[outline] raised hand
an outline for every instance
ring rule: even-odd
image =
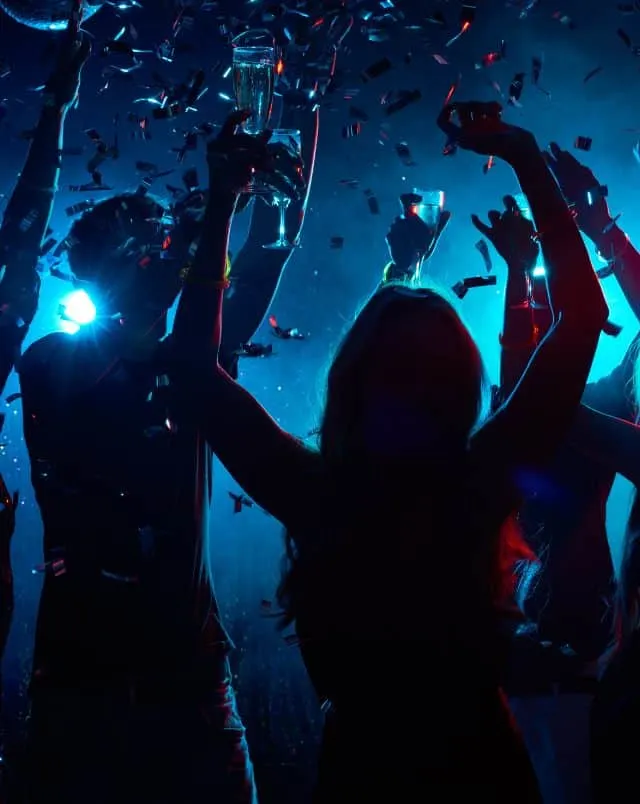
[[[302,160],[289,148],[281,142],[267,143],[267,172],[258,171],[258,177],[279,193],[284,194],[292,200],[299,200],[303,195],[306,189],[306,184],[304,178],[304,166]]]
[[[518,207],[516,200],[511,196],[505,196],[503,200],[505,211],[501,213],[496,210],[491,210],[488,214],[490,225],[483,223],[476,215],[472,215],[472,221],[474,225],[491,243],[510,268],[520,269],[524,272],[528,272],[535,267],[539,252],[539,246],[535,239],[535,229],[532,222],[526,218]]]
[[[70,18],[67,28],[62,36],[57,61],[53,71],[45,86],[45,96],[51,104],[61,108],[70,107],[76,102],[79,90],[82,68],[91,54],[91,44],[88,35],[79,29],[80,19],[78,7],[76,7]]]
[[[546,162],[558,182],[566,200],[576,216],[577,223],[582,232],[597,244],[612,220],[607,202],[599,182],[591,170],[580,162],[569,152],[560,148],[556,143],[551,143],[548,151],[543,154]]]
[[[240,131],[240,126],[251,114],[246,111],[238,111],[230,114],[217,137],[209,143],[207,155],[210,173],[210,191],[231,193],[236,196],[246,191],[253,177],[258,174],[261,179],[276,190],[292,198],[298,198],[304,190],[304,182],[301,162],[292,157],[290,151],[282,144],[268,145],[271,134],[269,130],[257,136],[249,135]]]
[[[502,121],[502,106],[498,103],[465,102],[467,103],[455,103],[444,107],[437,120],[437,124],[450,140],[462,148],[479,154],[499,157],[511,164],[534,151],[539,152],[535,139],[530,132]]]
[[[210,193],[227,192],[238,195],[247,189],[256,169],[266,169],[268,162],[266,146],[270,135],[270,131],[254,137],[240,132],[240,127],[251,115],[246,111],[236,111],[228,116],[219,134],[208,145],[207,154],[210,176]]]
[[[416,215],[408,215],[396,218],[389,230],[386,240],[391,260],[400,269],[405,271],[421,260],[427,258],[433,253],[440,237],[451,219],[451,213],[443,210],[436,230],[424,223],[422,219]]]

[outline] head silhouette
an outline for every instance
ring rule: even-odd
[[[369,576],[384,584],[394,583],[408,595],[419,594],[426,567],[456,567],[455,606],[502,605],[513,594],[513,561],[531,556],[513,522],[507,521],[498,531],[473,521],[459,505],[476,478],[467,451],[470,436],[481,422],[489,395],[489,385],[478,348],[452,304],[436,291],[389,284],[377,291],[364,306],[337,351],[329,371],[324,414],[320,430],[320,453],[329,472],[335,479],[337,518],[320,550],[308,557],[297,552],[298,534],[287,531],[284,573],[278,597],[285,613],[284,624],[311,611],[334,623],[344,620],[340,605],[347,599],[353,604],[350,587],[360,596]],[[416,625],[405,609],[400,619]],[[328,596],[326,580],[330,575],[332,593]],[[393,532],[393,544],[383,535]]]
[[[96,205],[75,222],[68,237],[68,257],[70,267],[79,286],[87,284],[97,291],[95,301],[101,314],[137,317],[160,316],[170,308],[180,290],[181,282],[180,273],[189,255],[182,238],[178,238],[168,224],[168,211],[150,196],[135,194],[122,194],[110,198]]]
[[[354,457],[406,459],[456,445],[464,446],[479,418],[486,395],[486,377],[479,350],[454,308],[444,297],[432,290],[412,289],[399,285],[385,285],[367,302],[340,346],[329,372],[325,411],[321,431],[321,452],[331,461]]]

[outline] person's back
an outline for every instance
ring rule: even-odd
[[[201,567],[201,528],[208,504],[209,489],[204,489],[199,512],[196,505],[196,464],[199,457],[193,432],[177,431],[172,424],[168,385],[151,362],[128,362],[117,357],[117,332],[97,328],[71,336],[56,333],[34,344],[22,359],[21,379],[25,416],[25,435],[32,465],[32,478],[44,525],[46,575],[36,651],[35,672],[39,684],[51,676],[59,683],[114,682],[114,673],[127,686],[140,674],[168,674],[170,662],[176,672],[193,672],[201,655],[222,656],[229,642],[219,621],[211,587]],[[58,604],[68,609],[62,618],[56,610]]]
[[[529,776],[531,789],[536,791],[531,767],[500,690],[502,661],[507,645],[501,634],[500,615],[492,603],[486,568],[481,566],[486,540],[498,538],[487,533],[482,501],[498,478],[478,477],[465,454],[430,465],[398,466],[404,471],[387,475],[377,466],[350,472],[343,493],[336,489],[335,504],[310,512],[310,530],[298,542],[296,562],[288,582],[288,595],[296,617],[296,629],[304,662],[320,698],[327,702],[328,712],[317,794],[320,801],[360,801],[383,791],[399,798],[419,788],[444,800],[483,790],[491,801],[510,801],[513,787]],[[396,767],[404,768],[400,776],[389,772]]]
[[[198,462],[211,460],[207,447],[199,448],[194,432],[173,426],[168,385],[151,362],[130,362],[117,358],[116,333],[97,329],[74,336],[55,334],[38,341],[26,352],[21,367],[26,442],[31,461],[33,485],[43,518],[46,572],[37,626],[32,686],[32,760],[39,771],[43,795],[55,802],[56,789],[82,800],[99,771],[110,776],[92,800],[110,802],[118,799],[124,780],[138,802],[181,793],[186,802],[208,793],[226,794],[223,780],[232,762],[236,743],[245,751],[243,728],[235,715],[226,655],[230,642],[220,622],[211,584],[201,565],[202,533],[206,527],[210,488],[197,488]],[[164,759],[169,766],[160,780],[151,768]],[[227,729],[228,744],[211,738]],[[56,723],[56,706],[65,712]]]

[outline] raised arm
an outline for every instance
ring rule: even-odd
[[[473,447],[509,468],[542,465],[551,459],[570,427],[584,389],[602,327],[606,322],[608,311],[600,286],[574,220],[552,175],[532,135],[502,123],[495,104],[464,104],[458,115],[463,128],[455,132],[458,143],[469,150],[501,156],[512,165],[532,211],[546,269],[549,292],[555,323],[536,351],[522,378],[507,401],[474,437]],[[455,127],[448,126],[444,128],[451,136]],[[452,119],[449,111],[444,123]]]
[[[445,210],[441,214],[436,227],[429,226],[414,212],[409,212],[401,217],[397,217],[392,224],[387,234],[386,238],[390,259],[383,271],[382,283],[400,281],[419,283],[421,279],[424,266],[435,252],[437,245],[451,218],[451,213]],[[412,210],[408,203],[407,209]]]
[[[216,361],[221,344],[223,300],[226,285],[226,257],[231,219],[239,194],[248,182],[253,167],[263,167],[268,173],[271,168],[265,145],[255,138],[233,133],[242,116],[230,117],[220,136],[210,148],[211,187],[202,238],[193,265],[186,278],[174,323],[172,355],[173,376],[188,415],[194,417],[207,441],[234,478],[259,505],[281,521],[291,524],[315,487],[313,481],[319,466],[319,457],[283,431],[255,400],[229,377]]]
[[[507,265],[503,330],[500,339],[501,351],[500,374],[500,396],[503,400],[510,395],[527,366],[539,341],[547,332],[541,332],[536,318],[537,306],[542,301],[540,284],[544,285],[544,299],[546,303],[546,281],[533,278],[540,248],[534,238],[535,228],[518,207],[515,198],[507,195],[504,199],[505,212],[501,213],[492,209],[488,214],[490,225],[485,224],[476,215],[471,216],[474,226],[490,241]]]
[[[9,375],[14,367],[24,340],[37,309],[40,281],[37,267],[42,244],[49,222],[60,170],[63,128],[67,113],[75,101],[79,87],[80,72],[90,52],[89,39],[77,29],[78,20],[72,20],[62,39],[58,62],[45,88],[44,105],[28,153],[27,159],[6,209],[0,231],[0,258],[4,271],[0,284],[0,394],[4,389]]]
[[[618,227],[611,215],[607,201],[608,190],[598,180],[591,170],[577,160],[573,155],[559,147],[556,143],[552,143],[546,158],[575,216],[580,229],[594,244],[603,258],[607,261],[637,319],[640,321],[640,255],[622,229]]]
[[[221,353],[221,361],[225,368],[231,364],[233,354],[241,345],[250,341],[266,315],[286,266],[295,249],[282,250],[264,249],[264,245],[274,241],[277,235],[278,223],[277,210],[256,199],[254,203],[250,228],[246,242],[232,263],[230,291],[226,294],[224,304],[225,323]],[[302,154],[306,192],[290,204],[287,210],[287,235],[291,243],[296,243],[300,235],[307,206],[315,165],[319,125],[319,111],[285,108],[280,125],[284,128],[299,129],[302,137]]]

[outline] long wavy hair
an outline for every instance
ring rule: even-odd
[[[420,364],[428,381],[444,385],[446,409],[438,408],[437,427],[451,445],[462,444],[461,461],[470,437],[485,419],[490,407],[490,388],[479,349],[452,304],[441,293],[428,289],[410,289],[400,284],[387,284],[377,291],[365,304],[341,343],[329,369],[324,410],[319,431],[319,450],[327,471],[342,486],[336,513],[344,526],[337,536],[311,541],[320,547],[311,555],[302,555],[295,547],[304,540],[304,534],[287,531],[285,538],[285,555],[278,599],[283,615],[282,624],[287,625],[298,619],[302,607],[319,603],[309,600],[309,595],[322,594],[322,582],[317,583],[318,576],[325,572],[324,589],[336,578],[336,567],[347,558],[355,568],[360,558],[375,548],[371,519],[363,524],[366,513],[357,503],[350,505],[349,487],[363,468],[358,462],[360,424],[363,413],[363,377],[378,356],[379,337],[383,329],[393,327],[406,315],[419,311],[431,324],[442,328],[440,336],[454,340],[453,352],[445,366],[433,345],[426,362]],[[532,556],[525,546],[514,520],[498,535],[475,547],[494,601],[503,600],[513,592],[512,571],[515,560]],[[430,400],[418,397],[423,391],[416,389],[417,401],[424,405],[427,415],[433,415]],[[402,527],[411,531],[419,527],[420,510],[415,518]],[[458,461],[450,476],[449,488],[456,484],[456,469],[463,468]],[[407,532],[406,538],[420,541],[422,537],[416,532]],[[422,466],[428,466],[430,455],[421,456]],[[349,557],[345,557],[345,541],[348,545]],[[448,511],[455,521],[456,511]],[[426,359],[417,349],[421,362]]]

